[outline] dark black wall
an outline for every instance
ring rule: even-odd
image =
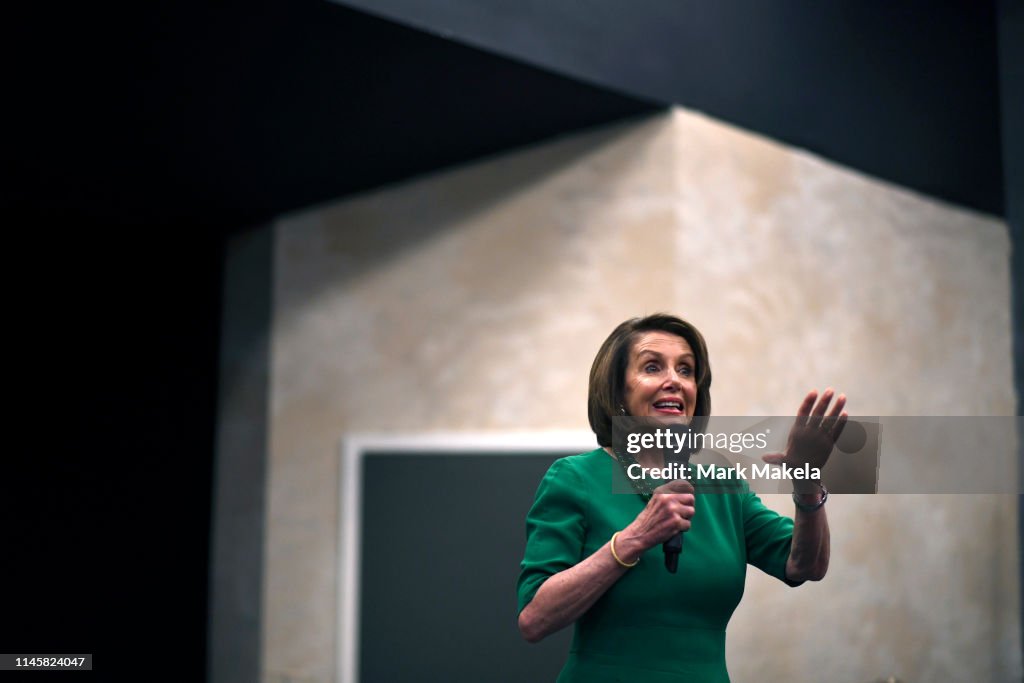
[[[13,430],[21,438],[8,457],[0,532],[18,542],[11,550],[0,639],[7,652],[94,653],[97,679],[204,680],[206,672],[208,566],[224,239],[288,210],[599,123],[656,110],[660,105],[609,92],[317,0],[266,2],[140,4],[129,6],[17,7],[0,50],[11,68],[10,112],[0,186],[7,250],[15,383],[10,391],[20,408]]]
[[[1012,272],[1014,280],[1012,317],[1014,328],[1015,381],[1017,389],[1017,415],[1024,415],[1024,3],[1020,0],[1001,0],[999,4],[999,29],[1003,154],[1004,168],[1006,216],[1014,246],[1012,257]],[[1024,496],[1018,497],[1019,564],[1021,585],[1024,594]],[[1024,442],[1018,446],[1021,482],[1024,483]],[[1024,600],[1021,604],[1021,623],[1024,624]],[[1024,649],[1024,634],[1022,634],[1022,649]]]
[[[1013,305],[1013,316],[1016,333],[1014,343],[1016,382],[1018,389],[1018,415],[1024,415],[1024,317],[1024,0],[1002,0],[999,9],[999,31],[1003,156],[1005,204],[1005,215],[1014,244],[1013,259],[1014,294]]]

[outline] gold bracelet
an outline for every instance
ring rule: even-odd
[[[639,563],[640,559],[639,557],[632,563],[625,563],[617,554],[615,548],[615,541],[620,532],[615,532],[611,538],[609,545],[611,553],[618,564],[625,568],[630,568],[634,567]]]

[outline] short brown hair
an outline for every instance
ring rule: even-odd
[[[630,352],[637,337],[644,332],[660,331],[679,336],[688,342],[695,355],[695,373],[697,381],[697,398],[694,416],[708,416],[711,410],[710,389],[712,377],[705,340],[697,328],[679,317],[662,313],[657,313],[641,318],[633,318],[618,325],[600,347],[591,368],[588,397],[588,416],[590,424],[601,446],[612,446],[612,417],[617,414],[624,399],[624,389],[625,373]]]

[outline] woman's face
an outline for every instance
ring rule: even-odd
[[[652,416],[670,419],[694,416],[697,393],[695,356],[688,342],[684,338],[665,332],[653,331],[640,334],[631,349],[625,375],[624,408],[629,416]]]

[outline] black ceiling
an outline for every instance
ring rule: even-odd
[[[955,202],[1001,215],[1004,189],[1000,158],[999,64],[996,0],[902,0],[896,3],[873,0],[635,0],[589,0],[585,3],[538,0],[486,0],[469,6],[462,0],[338,0],[354,6],[590,82],[663,102],[677,103],[817,153],[847,166]],[[1020,0],[1002,0],[1004,12]]]
[[[30,115],[12,150],[16,182],[5,190],[20,207],[107,217],[113,223],[238,227],[264,221],[280,213],[589,126],[655,110],[662,105],[597,88],[318,0],[291,0],[278,2],[222,4],[176,3],[162,8],[136,7],[132,22],[122,13],[98,29],[92,15],[87,34],[73,21],[55,25],[48,17],[41,20],[47,40],[24,49],[21,62],[34,65],[22,74]]]
[[[1002,210],[995,19],[991,2],[960,2],[942,6],[861,2],[823,3],[733,3],[682,4],[675,15],[655,1],[645,21],[639,8],[614,20],[608,1],[593,4],[600,11],[581,29],[559,3],[521,5],[538,13],[538,32],[522,45],[494,36],[538,63],[565,60],[563,71],[613,87],[594,86],[322,0],[278,0],[269,2],[169,3],[105,9],[81,6],[28,19],[25,40],[7,46],[21,115],[4,169],[15,178],[4,186],[5,200],[30,211],[83,213],[128,226],[151,224],[232,228],[267,220],[276,214],[592,125],[649,112],[675,100],[814,150],[847,165],[998,215]],[[668,55],[660,68],[635,42],[645,39]],[[451,12],[457,2],[403,4]],[[544,44],[587,45],[561,55]],[[537,39],[557,29],[567,32],[565,41]],[[608,73],[602,80],[584,72],[600,68]],[[597,39],[608,40],[608,49],[594,48]]]

